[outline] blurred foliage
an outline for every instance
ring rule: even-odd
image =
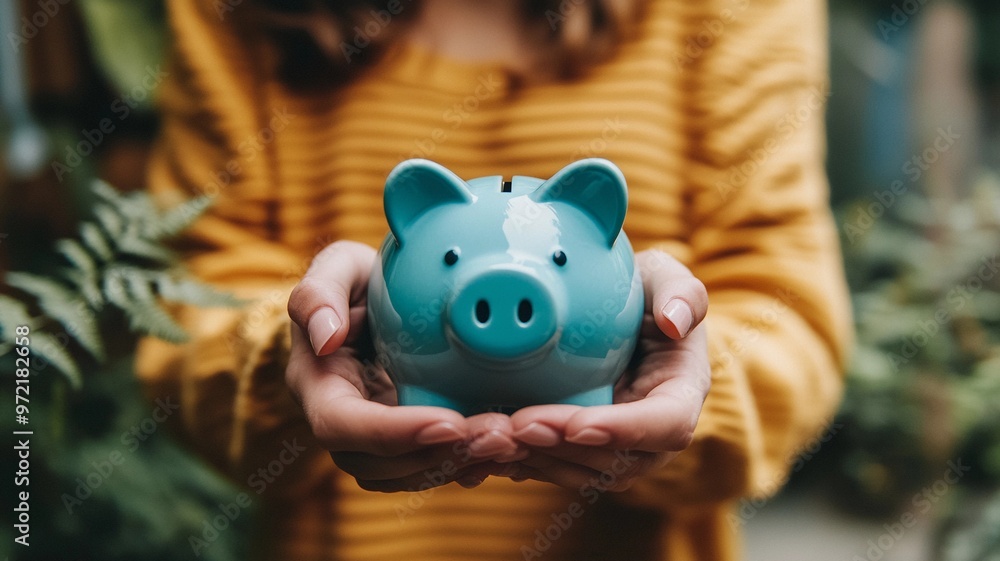
[[[853,291],[857,333],[857,343],[841,413],[845,429],[838,435],[836,473],[840,498],[851,507],[867,514],[892,512],[904,506],[918,489],[940,475],[948,459],[960,458],[974,469],[961,484],[1000,480],[1000,269],[1000,176],[983,170],[973,185],[971,198],[940,207],[916,191],[884,204],[874,197],[849,205],[839,213],[846,265]]]
[[[192,223],[210,204],[211,198],[202,196],[165,211],[158,209],[149,195],[143,192],[120,194],[102,181],[94,181],[92,189],[100,200],[91,209],[92,218],[79,224],[79,239],[61,239],[55,245],[66,265],[44,273],[9,272],[6,276],[7,283],[30,298],[26,302],[0,293],[0,356],[15,345],[15,326],[26,326],[31,330],[33,355],[55,366],[77,389],[82,382],[77,356],[68,345],[72,342],[99,364],[106,355],[105,345],[99,332],[103,315],[116,311],[127,319],[129,328],[134,332],[176,342],[186,340],[185,334],[158,301],[163,300],[206,306],[236,306],[239,301],[180,274],[175,265],[177,258],[163,243]],[[29,306],[33,299],[41,315],[33,316]]]
[[[131,364],[137,333],[181,342],[186,336],[159,303],[164,300],[206,305],[237,305],[238,301],[184,275],[165,242],[194,221],[211,202],[206,196],[161,211],[144,191],[123,195],[101,182],[92,184],[97,201],[79,227],[79,239],[61,239],[57,245],[63,264],[31,273],[7,273],[6,279],[19,298],[0,294],[0,375],[11,388],[15,370],[14,327],[29,326],[31,371],[27,426],[16,425],[13,413],[0,420],[3,431],[32,429],[30,460],[31,546],[0,553],[15,559],[47,560],[63,558],[70,543],[76,558],[113,560],[193,558],[192,538],[206,540],[198,557],[219,561],[245,558],[244,537],[253,518],[247,514],[225,522],[226,531],[205,528],[225,513],[218,505],[230,505],[239,491],[163,436],[166,429],[160,426],[179,410],[178,396],[160,396],[151,404],[141,397]],[[0,540],[7,549],[13,542],[14,511],[7,509],[0,513]],[[15,493],[24,487],[3,486],[4,504],[17,504]],[[0,405],[5,411],[14,412],[14,393],[3,392]]]
[[[0,487],[0,501],[9,507],[0,511],[0,558],[16,561],[50,561],[60,559],[115,561],[196,559],[189,541],[192,537],[203,539],[205,525],[222,513],[218,505],[232,503],[240,491],[170,440],[167,428],[155,419],[167,413],[167,423],[180,413],[168,410],[179,402],[172,396],[157,396],[167,406],[157,413],[158,404],[142,399],[129,357],[125,357],[98,371],[87,372],[81,390],[72,390],[63,378],[42,369],[31,378],[30,426],[14,425],[13,413],[0,418],[0,431],[32,429],[30,460],[30,547],[17,546],[13,541],[15,492],[25,489],[7,484]],[[233,561],[247,558],[245,539],[253,522],[252,512],[242,512],[197,558],[215,561]],[[6,375],[14,370],[13,355],[0,358],[6,388],[14,384]],[[1,392],[0,407],[8,413],[14,410],[13,392]]]
[[[87,26],[95,57],[106,76],[121,94],[127,94],[135,84],[139,84],[146,74],[147,67],[156,65],[164,60],[167,38],[165,7],[163,0],[81,0],[78,4]],[[129,100],[145,109],[152,109],[152,99],[145,96]]]
[[[987,497],[982,503],[974,507],[955,511],[944,527],[943,538],[938,545],[934,558],[937,561],[1000,561],[1000,492],[995,492]],[[968,503],[971,496],[963,503]]]

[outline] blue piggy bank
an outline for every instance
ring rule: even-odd
[[[571,164],[546,181],[517,175],[507,183],[500,175],[465,181],[441,165],[425,160],[405,160],[390,173],[385,187],[384,206],[390,229],[373,269],[368,292],[368,315],[376,355],[396,385],[399,404],[443,406],[469,415],[488,410],[509,411],[534,404],[557,403],[584,405],[611,404],[614,384],[631,360],[644,310],[644,295],[633,251],[622,227],[627,205],[627,190],[622,172],[608,160],[588,159]]]

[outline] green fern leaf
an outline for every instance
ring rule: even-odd
[[[159,211],[148,194],[142,191],[138,191],[121,195],[120,196],[124,203],[123,210],[127,215],[140,224],[148,224],[156,221],[159,215]]]
[[[151,239],[162,239],[175,236],[193,223],[213,203],[213,198],[208,196],[198,196],[161,213],[157,220],[148,222],[144,234]]]
[[[82,378],[79,368],[74,360],[57,338],[48,333],[42,332],[32,332],[30,336],[32,354],[42,358],[46,362],[64,374],[71,385],[74,389],[79,389],[82,384]]]
[[[97,203],[93,210],[94,215],[100,225],[111,239],[113,240],[120,236],[124,228],[124,219],[113,207],[107,204]]]
[[[98,268],[93,258],[79,242],[71,239],[61,239],[56,242],[56,248],[73,266],[85,273],[95,274]]]
[[[124,278],[130,297],[129,307],[126,311],[129,317],[131,327],[145,334],[154,336],[172,342],[179,343],[187,340],[187,334],[157,302],[157,298],[150,285],[150,279],[143,275],[134,275]]]
[[[139,231],[145,230],[145,225],[141,229],[139,225],[154,223],[158,220],[158,210],[147,193],[141,191],[123,194],[102,180],[95,180],[92,185],[92,189],[97,195],[111,206],[122,218],[125,225],[122,234],[129,234],[130,226]]]
[[[104,299],[98,284],[98,276],[91,274],[80,274],[80,280],[77,284],[82,296],[93,309],[98,311],[102,310],[104,303]]]
[[[105,274],[102,281],[102,293],[104,297],[111,304],[123,310],[129,305],[129,298],[124,280],[126,275],[130,274],[130,268],[116,266],[108,269]]]
[[[172,262],[176,259],[175,255],[170,251],[164,247],[137,236],[128,236],[122,238],[118,244],[118,249],[121,253],[163,264],[168,264]]]
[[[133,301],[126,310],[128,316],[131,329],[135,332],[159,338],[172,343],[182,343],[188,340],[188,335],[181,326],[177,324],[169,314],[155,303],[139,301]]]
[[[95,255],[105,262],[111,260],[114,254],[112,248],[100,227],[93,223],[89,222],[84,222],[80,227],[80,231],[81,237],[86,247]]]
[[[97,322],[92,311],[85,301],[64,286],[45,277],[28,273],[12,272],[7,275],[7,281],[10,285],[20,289],[36,297],[40,308],[48,316],[62,325],[67,334],[71,336],[98,361],[104,361],[104,350]]]
[[[129,322],[130,329],[134,332],[161,338],[168,341],[179,343],[187,340],[187,335],[168,313],[159,306],[156,295],[150,285],[153,277],[158,272],[145,270],[135,267],[119,267],[112,268],[104,279],[104,291],[108,301],[123,311]]]
[[[107,202],[114,208],[120,208],[124,203],[120,192],[105,181],[98,179],[94,179],[91,184],[91,188],[94,193]]]
[[[246,302],[228,293],[218,291],[212,286],[192,279],[179,277],[168,272],[164,272],[155,276],[154,279],[158,294],[165,300],[175,302],[181,302],[198,306],[211,307],[238,307]]]
[[[78,290],[89,306],[96,311],[100,311],[103,307],[104,301],[98,281],[99,279],[96,274],[86,274],[82,271],[72,268],[64,268],[58,271],[58,276],[65,280]]]
[[[15,337],[15,329],[19,326],[27,326],[31,329],[37,321],[29,315],[25,304],[17,299],[6,295],[0,294],[0,340],[5,341],[13,341]]]

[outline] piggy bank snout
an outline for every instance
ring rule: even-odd
[[[447,308],[448,324],[452,333],[467,350],[486,358],[515,359],[540,350],[554,340],[558,322],[557,311],[551,290],[528,271],[501,269],[486,272],[470,279],[458,292]]]

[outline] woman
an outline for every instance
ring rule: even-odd
[[[189,234],[187,264],[198,275],[255,302],[239,312],[182,308],[177,315],[193,336],[183,347],[147,340],[140,349],[139,370],[153,395],[180,395],[184,428],[197,450],[248,487],[263,507],[263,558],[312,559],[733,559],[743,521],[733,508],[741,496],[770,494],[780,486],[797,450],[818,434],[836,406],[849,323],[847,299],[823,173],[822,110],[826,90],[824,5],[817,0],[654,0],[302,2],[176,0],[169,5],[176,53],[163,99],[164,129],[149,176],[152,190],[217,195],[216,204]],[[625,228],[639,254],[649,303],[637,368],[616,387],[615,405],[584,409],[544,406],[467,418],[438,408],[394,408],[393,388],[365,349],[364,305],[368,271],[385,230],[380,192],[389,169],[406,157],[432,158],[466,179],[486,175],[548,177],[574,158],[603,156],[619,164],[629,182],[630,206]]]

